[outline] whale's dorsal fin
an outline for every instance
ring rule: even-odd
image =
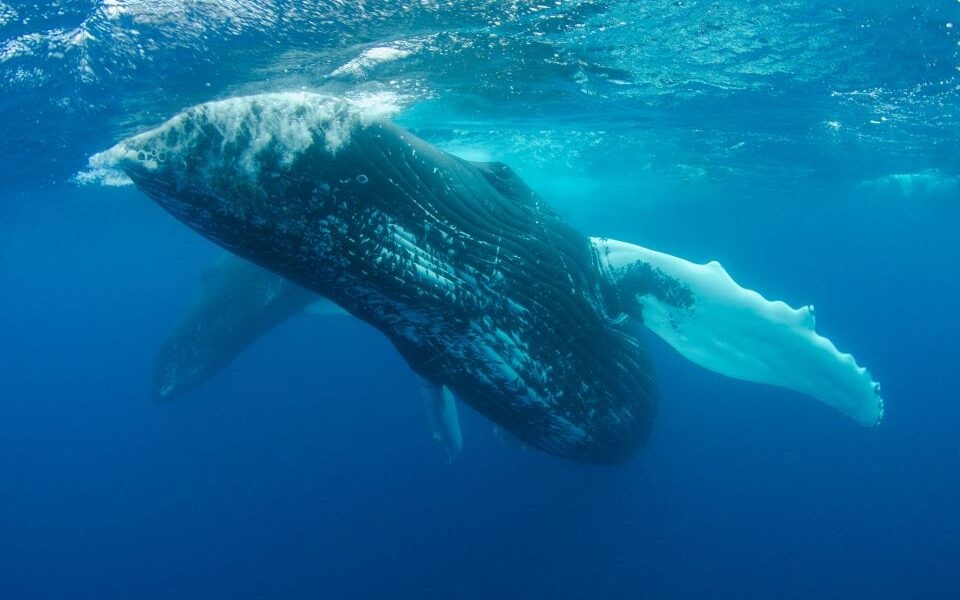
[[[801,392],[835,408],[864,426],[877,426],[882,419],[884,408],[879,386],[865,369],[859,366],[852,355],[839,352],[832,342],[816,332],[812,305],[795,310],[782,301],[768,301],[760,293],[739,286],[717,261],[700,265],[660,252],[614,240],[591,238],[599,262],[615,292],[613,303],[619,309],[642,320],[645,325],[689,360],[708,369],[737,379],[773,385]]]
[[[499,162],[489,162],[465,161],[481,172],[485,179],[499,192],[506,197],[526,203],[536,197],[535,193],[507,164]]]

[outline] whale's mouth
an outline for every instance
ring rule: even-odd
[[[127,186],[134,183],[128,175],[125,167],[137,160],[138,155],[128,145],[129,140],[125,140],[112,147],[89,157],[87,168],[77,173],[72,179],[73,183],[83,186],[96,185],[112,187]]]
[[[141,161],[131,160],[127,159],[118,164],[119,169],[140,189],[146,191],[151,197],[155,195],[160,196],[169,196],[176,193],[176,187],[170,182],[169,178],[161,176],[156,169],[151,169]]]
[[[74,175],[73,182],[79,185],[127,186],[134,185],[146,193],[150,198],[164,206],[175,207],[182,203],[177,200],[178,191],[167,173],[163,173],[160,167],[167,157],[165,152],[158,157],[145,150],[142,142],[147,133],[125,140],[106,150],[95,154],[88,159],[88,168]]]
[[[125,159],[119,165],[122,171],[136,187],[176,218],[187,223],[192,227],[199,227],[200,223],[190,217],[194,214],[200,212],[202,203],[199,198],[194,199],[188,190],[180,189],[176,184],[174,180],[161,170],[154,168],[144,161]]]

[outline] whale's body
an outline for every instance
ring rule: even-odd
[[[834,404],[861,422],[877,421],[882,410],[875,384],[849,357],[821,344],[810,322],[796,322],[786,304],[767,311],[727,276],[685,280],[691,263],[659,261],[646,249],[584,236],[566,224],[504,164],[469,162],[445,153],[384,119],[370,118],[347,101],[310,94],[277,94],[232,99],[191,108],[156,129],[122,142],[106,153],[106,161],[124,170],[137,186],[178,219],[235,254],[331,301],[384,333],[428,387],[445,388],[524,442],[565,458],[594,463],[618,462],[634,454],[647,438],[657,409],[656,381],[638,330],[644,310],[655,311],[658,333],[695,362],[745,379],[780,384],[777,374],[791,368],[793,356],[776,357],[779,338],[812,351],[827,367],[849,374],[839,395],[853,397],[856,410],[872,402],[875,409],[856,415]],[[750,354],[768,354],[774,348],[772,376],[751,369]],[[729,304],[740,302],[755,319],[724,322]],[[701,302],[696,293],[728,297],[716,306]],[[766,336],[742,335],[755,326],[768,329]],[[821,398],[818,387],[800,390]],[[737,352],[717,361],[731,347]],[[702,359],[694,346],[707,348]]]
[[[359,122],[351,107],[329,99],[299,109],[325,112],[320,120],[306,112],[290,126],[303,127],[296,152],[287,140],[261,138],[277,107],[254,99],[235,108],[241,121],[225,131],[220,107],[196,107],[163,130],[126,143],[131,156],[122,165],[136,185],[179,219],[232,252],[332,300],[348,312],[382,331],[420,377],[450,389],[456,396],[527,443],[557,455],[589,462],[615,462],[631,456],[647,438],[656,410],[655,380],[640,339],[610,302],[590,240],[567,225],[504,165],[469,163],[437,149],[387,121]]]

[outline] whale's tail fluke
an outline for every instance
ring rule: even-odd
[[[859,367],[852,355],[839,352],[832,342],[816,333],[813,306],[794,309],[780,301],[769,301],[757,292],[740,287],[717,261],[701,265],[656,251],[614,240],[591,238],[599,261],[614,286],[616,303],[620,311],[643,320],[644,324],[686,358],[705,368],[737,379],[772,385],[800,392],[831,406],[865,426],[877,426],[883,418],[884,406],[879,385],[865,368]]]

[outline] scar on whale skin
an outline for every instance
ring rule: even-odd
[[[884,412],[878,386],[856,362],[814,331],[810,310],[795,310],[737,285],[716,262],[703,266],[630,244],[585,236],[568,226],[504,164],[464,162],[344,99],[299,92],[234,98],[191,108],[157,128],[124,141],[96,159],[124,170],[139,188],[178,219],[221,246],[331,301],[384,333],[417,374],[434,385],[443,386],[522,442],[562,457],[593,463],[616,463],[631,457],[647,439],[658,405],[653,368],[631,321],[641,321],[694,363],[730,376],[789,388],[817,398],[866,425],[876,425]]]

